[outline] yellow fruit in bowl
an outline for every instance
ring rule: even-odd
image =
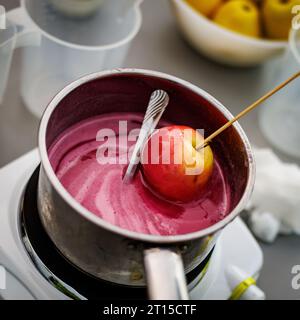
[[[222,4],[223,0],[186,0],[187,4],[188,3],[195,9],[202,14],[208,17],[210,17],[221,4]]]
[[[296,5],[300,5],[300,0],[264,0],[262,9],[262,13],[264,24],[265,32],[268,37],[274,39],[288,39],[289,31],[291,27],[291,22],[293,17],[292,12],[292,8]]]
[[[249,0],[232,0],[225,3],[218,9],[213,18],[214,22],[215,22],[225,28],[229,29],[238,33],[252,37],[259,37],[261,34],[260,13],[256,5]]]

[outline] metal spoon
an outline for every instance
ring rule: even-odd
[[[128,166],[125,174],[123,178],[123,183],[130,183],[135,173],[140,161],[140,153],[141,149],[152,132],[155,129],[165,110],[165,109],[169,102],[169,96],[165,91],[161,90],[155,90],[151,95],[149,103],[146,112],[142,125],[138,139],[136,143]]]

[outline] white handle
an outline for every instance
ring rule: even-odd
[[[6,15],[7,19],[15,25],[22,28],[21,29],[21,30],[16,33],[15,38],[15,43],[14,48],[26,46],[39,46],[41,41],[41,35],[38,31],[34,24],[29,17],[22,7],[18,7],[18,8],[8,11]]]
[[[6,33],[7,37],[6,36],[2,37],[5,39],[3,43],[0,43],[0,104],[2,101],[3,97],[7,83],[11,62],[14,49],[18,47],[27,46],[39,46],[41,41],[41,34],[37,30],[33,23],[30,19],[26,13],[23,8],[19,7],[6,13],[6,17],[9,23],[5,23],[8,29],[0,30],[0,32]]]

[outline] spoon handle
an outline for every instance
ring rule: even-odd
[[[150,99],[145,115],[143,122],[138,139],[136,143],[128,166],[125,174],[123,178],[123,182],[128,183],[132,180],[140,161],[140,152],[146,141],[154,129],[155,129],[165,110],[165,109],[169,102],[169,96],[165,91],[161,90],[155,90],[151,95]]]

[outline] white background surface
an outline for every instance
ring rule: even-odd
[[[135,39],[124,66],[128,67],[147,68],[166,72],[185,79],[206,90],[218,99],[234,114],[261,95],[268,86],[264,81],[266,73],[270,71],[272,66],[247,69],[233,69],[215,64],[200,56],[187,45],[178,33],[167,0],[145,0],[142,6],[143,16],[143,25],[141,31]],[[9,83],[4,100],[0,108],[0,167],[33,148],[37,145],[37,135],[38,121],[25,108],[19,96],[20,49],[15,52]],[[293,290],[291,286],[292,275],[291,270],[293,265],[300,264],[300,237],[294,236],[281,237],[272,245],[262,245],[265,259],[264,266],[258,284],[266,293],[268,299],[300,299],[300,291]],[[268,146],[268,144],[260,133],[257,122],[257,112],[254,112],[240,122],[253,144],[259,146]],[[0,4],[5,6],[7,10],[18,5],[18,0],[0,0]]]

